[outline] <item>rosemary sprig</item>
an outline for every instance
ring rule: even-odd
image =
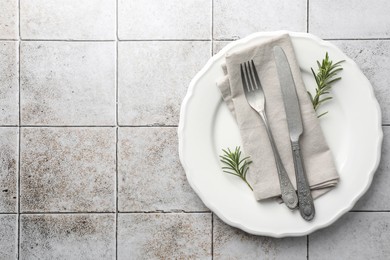
[[[312,95],[308,90],[308,93],[313,105],[315,112],[321,104],[333,98],[330,95],[323,98],[320,97],[327,94],[329,94],[332,84],[341,79],[341,77],[334,78],[338,72],[342,70],[341,64],[344,60],[334,63],[330,60],[327,51],[324,59],[323,59],[321,64],[319,61],[317,61],[318,69],[317,73],[314,72],[313,68],[311,68],[312,73],[315,79],[317,84],[316,93],[314,97]],[[328,111],[318,115],[318,118],[328,113]]]
[[[227,150],[223,149],[222,150],[224,154],[220,157],[221,162],[228,166],[226,166],[222,167],[223,171],[223,172],[234,175],[240,178],[247,184],[249,188],[253,191],[253,189],[246,179],[246,176],[249,169],[249,165],[253,162],[249,159],[249,155],[248,157],[240,158],[242,153],[241,154],[240,148],[238,145],[233,152],[228,148]]]

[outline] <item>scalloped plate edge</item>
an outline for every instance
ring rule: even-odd
[[[380,162],[383,137],[381,114],[381,110],[372,88],[370,88],[370,98],[377,111],[378,121],[377,130],[378,134],[376,156],[377,160],[372,166],[367,184],[350,202],[346,207],[342,209],[332,218],[327,222],[321,225],[317,225],[303,232],[288,233],[284,232],[265,232],[257,230],[253,230],[240,223],[231,220],[226,217],[200,193],[192,181],[191,174],[187,173],[191,170],[186,166],[184,151],[184,141],[183,137],[185,128],[184,121],[186,115],[187,105],[193,94],[196,84],[199,80],[220,57],[229,49],[234,45],[243,44],[250,41],[255,38],[260,37],[274,36],[287,33],[292,36],[296,37],[309,38],[325,46],[336,49],[342,52],[338,47],[329,43],[310,33],[294,32],[283,30],[279,31],[267,32],[259,32],[251,34],[244,38],[231,42],[219,52],[210,58],[206,64],[195,76],[191,81],[186,95],[183,100],[181,106],[178,130],[179,150],[179,158],[186,174],[189,184],[205,205],[207,207],[226,223],[232,226],[251,234],[274,237],[279,238],[293,236],[302,236],[307,235],[315,231],[329,226],[339,219],[343,215],[352,209],[356,203],[367,191],[372,183],[373,177],[378,167]],[[349,62],[358,68],[360,67],[351,59],[347,57]],[[369,82],[366,76],[365,79]]]

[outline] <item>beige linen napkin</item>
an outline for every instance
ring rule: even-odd
[[[225,75],[217,84],[228,107],[236,119],[241,135],[244,153],[250,156],[253,162],[250,166],[248,174],[248,181],[252,185],[256,199],[261,200],[281,196],[277,172],[271,146],[261,117],[247,103],[243,89],[240,73],[240,63],[253,59],[257,69],[262,84],[266,99],[266,111],[277,147],[284,165],[293,184],[296,189],[296,181],[291,148],[283,100],[273,55],[273,47],[277,45],[283,48],[289,61],[296,86],[303,120],[303,132],[300,143],[308,180],[314,198],[318,197],[332,189],[338,183],[339,177],[335,167],[331,152],[326,142],[318,120],[303,82],[289,35],[285,34],[266,40],[261,40],[251,45],[240,48],[226,54],[226,64],[222,65]]]

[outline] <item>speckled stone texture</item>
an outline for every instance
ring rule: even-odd
[[[132,214],[119,214],[118,219],[118,259],[211,259],[211,213],[180,214],[172,213],[161,213],[157,214],[153,213],[145,214],[140,214],[134,213]]]
[[[390,209],[390,156],[390,85],[390,2],[386,0],[369,1],[327,0],[250,0],[246,1],[232,0],[61,0],[0,0],[0,260],[29,259],[245,259],[344,259],[390,259],[389,243]],[[191,80],[213,55],[234,40],[256,31],[288,30],[313,33],[334,43],[357,63],[371,82],[382,110],[384,137],[381,162],[369,190],[351,211],[331,226],[308,236],[278,239],[250,235],[224,223],[203,204],[188,183],[178,155],[177,129],[181,104]]]
[[[120,42],[118,52],[118,63],[119,121],[119,125],[174,125],[178,124],[180,105],[184,97],[191,79],[206,63],[211,54],[211,42],[205,41],[178,41],[140,42]],[[152,55],[157,52],[159,55]]]
[[[23,128],[21,135],[21,171],[20,175],[21,189],[21,212],[111,212],[115,211],[115,167],[116,163],[115,152],[115,128]]]
[[[234,259],[238,260],[247,259],[284,259],[288,260],[299,259],[306,259],[306,237],[294,238],[286,238],[280,239],[250,235],[238,229],[230,227],[221,221],[218,217],[214,216],[213,224],[214,228],[213,242],[214,248],[214,260]]]
[[[17,253],[17,238],[18,240],[17,231],[17,219],[18,219],[16,214],[1,214],[0,217],[0,259],[16,259]]]
[[[17,190],[18,168],[18,128],[10,128],[0,127],[0,213],[17,213]],[[1,221],[0,224],[1,227]]]
[[[20,220],[21,224],[20,247],[20,259],[89,259],[93,260],[102,259],[115,259],[115,214],[54,214],[48,215],[34,214],[32,215],[22,215]]]
[[[356,40],[354,41],[346,40],[331,41],[339,47],[342,51],[356,62],[373,86],[376,97],[381,107],[383,124],[390,125],[390,89],[389,85],[390,79],[390,40]]]
[[[18,63],[18,43],[11,41],[0,41],[0,125],[17,125],[19,120],[18,103],[19,86]]]
[[[247,1],[233,0],[214,0],[214,25],[213,36],[215,40],[228,39],[237,39],[242,38],[252,33],[260,31],[272,31],[277,30],[306,31],[306,10],[307,0],[296,0],[292,5],[289,1],[281,0],[275,0],[271,1],[267,0],[251,0]]]
[[[124,0],[118,0],[118,16],[119,22],[118,35],[120,40],[132,40],[177,39],[210,39],[211,33],[211,18],[212,8],[211,10],[212,1],[206,0],[188,0],[184,1],[178,0],[167,0],[163,1],[155,0],[150,0],[146,3],[142,0],[134,0],[130,1]]]
[[[331,39],[342,39],[377,38],[388,38],[390,35],[390,25],[389,20],[390,2],[386,0],[378,0],[374,3],[370,1],[365,1],[361,0],[352,2],[349,0],[329,0],[323,1],[315,0],[311,0],[309,6],[309,31],[322,38]]]
[[[120,212],[127,211],[204,211],[208,210],[189,186],[184,171],[181,166],[178,157],[178,153],[176,128],[147,128],[123,128],[119,129],[118,160],[119,188],[118,193],[119,199],[118,204]]]
[[[220,51],[227,45],[232,42],[234,41],[231,40],[228,40],[224,41],[214,41],[213,44],[213,55],[217,54]]]
[[[111,40],[115,39],[116,8],[115,1],[109,0],[63,0],[59,1],[55,0],[20,0],[20,8],[21,18],[20,23],[22,39],[62,39],[85,40]]]
[[[18,0],[1,0],[0,5],[0,39],[18,39],[19,30],[18,27]]]
[[[390,238],[390,214],[387,212],[350,212],[345,215],[333,225],[323,230],[316,232],[309,237],[309,251],[310,259],[343,259],[347,260],[388,259],[390,255],[390,248],[389,244]]]
[[[390,211],[390,194],[389,190],[390,184],[390,176],[389,172],[390,166],[390,127],[384,127],[383,129],[384,133],[382,149],[381,161],[377,171],[374,176],[372,183],[369,190],[367,192],[358,202],[355,206],[354,210],[382,211]]]
[[[22,124],[29,125],[115,125],[115,42],[33,42],[29,41],[21,43],[21,118]]]

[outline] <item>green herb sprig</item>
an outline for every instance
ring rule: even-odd
[[[247,173],[249,169],[249,165],[253,162],[249,159],[249,155],[248,157],[240,158],[242,153],[239,146],[237,146],[233,152],[228,148],[227,150],[223,149],[222,150],[224,154],[220,156],[221,160],[221,162],[225,164],[227,166],[222,167],[223,171],[223,172],[234,175],[240,178],[247,184],[249,188],[253,191],[253,189],[246,179]]]
[[[332,84],[341,79],[341,77],[334,78],[342,69],[341,64],[344,60],[334,63],[330,60],[327,51],[324,59],[323,59],[321,64],[319,61],[317,61],[318,69],[317,73],[314,72],[313,68],[311,68],[312,73],[315,79],[317,84],[316,93],[314,97],[312,95],[308,90],[308,93],[313,105],[316,112],[320,105],[333,98],[331,96],[327,96],[323,98],[320,98],[324,95],[329,94]],[[318,119],[328,113],[328,111],[318,115]]]

